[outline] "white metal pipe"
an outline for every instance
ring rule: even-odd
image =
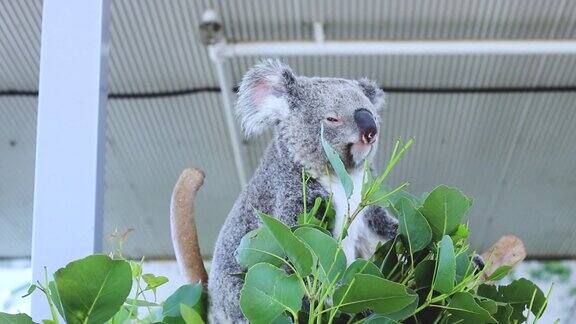
[[[566,54],[576,54],[576,41],[468,41],[337,41],[315,42],[262,42],[227,44],[223,43],[217,54],[227,58],[243,56],[340,56],[363,55],[485,55]]]
[[[225,121],[228,129],[232,150],[235,165],[240,184],[243,188],[247,182],[246,171],[241,151],[241,143],[238,132],[233,111],[234,109],[232,88],[225,70],[225,60],[219,55],[221,48],[220,46],[225,46],[225,43],[209,46],[210,56],[214,64],[220,88],[221,88],[221,96],[223,105]]]

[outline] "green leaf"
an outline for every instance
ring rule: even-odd
[[[414,274],[416,286],[419,290],[425,288],[431,287],[435,269],[436,264],[434,260],[425,260],[417,265],[415,268],[415,274]]]
[[[128,262],[121,260],[114,260],[104,255],[93,255],[85,258],[71,262],[65,267],[58,270],[54,275],[57,290],[61,300],[64,312],[64,316],[68,324],[83,323],[102,323],[106,321],[119,311],[130,291],[132,284],[132,272]]]
[[[443,293],[450,293],[454,287],[454,283],[456,274],[456,263],[453,244],[451,238],[447,235],[445,235],[439,245],[438,257],[433,288],[437,291]]]
[[[241,240],[236,252],[236,260],[243,268],[249,268],[258,263],[264,262],[279,266],[283,264],[286,257],[285,253],[276,241],[270,232],[266,227],[261,227],[247,233]]]
[[[135,278],[141,276],[142,272],[142,266],[140,262],[133,261],[129,261],[131,268],[132,272],[132,276]]]
[[[300,309],[305,292],[301,282],[295,274],[288,275],[283,271],[269,264],[261,263],[249,268],[244,285],[241,291],[240,304],[242,311],[248,320],[252,323],[270,323],[285,311],[289,311],[295,315]]]
[[[302,227],[297,229],[294,233],[297,237],[304,241],[316,256],[318,261],[318,277],[324,284],[328,285],[336,280],[336,278],[341,276],[346,268],[346,257],[342,250],[338,247],[338,243],[330,236],[315,228],[309,227]]]
[[[396,193],[388,194],[395,189],[385,184],[382,184],[378,190],[369,197],[369,200],[372,201],[376,200],[380,197],[389,194],[387,198],[383,200],[379,200],[376,204],[386,208],[392,205],[396,205],[400,199],[406,199],[410,201],[414,207],[420,207],[422,204],[422,200],[418,197],[407,191],[402,189],[395,192]]]
[[[107,324],[123,324],[130,323],[130,317],[136,317],[137,312],[133,311],[134,312],[130,313],[129,306],[123,306],[113,317],[112,319],[107,322]]]
[[[415,301],[418,296],[408,291],[407,287],[389,280],[378,277],[373,275],[357,273],[352,281],[348,284],[338,287],[334,293],[334,305],[339,305],[339,310],[350,313],[358,313],[368,309],[372,310],[376,313],[381,314],[391,314],[401,310]]]
[[[507,324],[511,323],[511,317],[513,313],[514,310],[512,306],[508,304],[506,304],[498,306],[498,310],[496,314],[492,315],[497,321],[500,324]]]
[[[292,324],[293,322],[290,316],[287,315],[283,313],[284,314],[279,315],[272,323],[273,324]]]
[[[388,315],[373,314],[367,318],[361,323],[368,324],[401,324],[401,323],[395,320],[391,319]]]
[[[385,315],[389,318],[393,320],[401,321],[406,319],[413,315],[418,307],[419,299],[418,295],[411,289],[407,288],[407,291],[411,294],[416,295],[416,297],[414,301],[413,302],[402,309],[398,311],[391,314]]]
[[[420,210],[423,215],[427,220],[433,232],[433,239],[438,242],[445,235],[450,235],[455,232],[459,224],[463,222],[464,218],[471,206],[472,200],[464,195],[459,190],[442,185],[436,188],[428,194],[424,203]]]
[[[190,307],[193,307],[200,316],[204,317],[206,305],[206,297],[202,285],[199,283],[195,283],[191,284],[187,284],[180,287],[171,295],[165,301],[162,306],[162,316],[175,317],[181,317],[180,309],[180,305],[183,304]]]
[[[33,324],[32,318],[26,314],[21,313],[17,314],[12,314],[4,313],[0,312],[0,323],[21,324]]]
[[[487,281],[497,281],[502,279],[510,272],[513,267],[512,266],[504,265],[496,269],[486,280]]]
[[[127,298],[125,302],[127,304],[132,306],[143,307],[149,307],[160,306],[160,304],[143,300],[128,298]]]
[[[546,298],[542,291],[533,283],[526,279],[522,278],[514,281],[510,284],[505,286],[498,286],[484,284],[479,286],[477,291],[478,295],[498,302],[510,304],[513,308],[513,312],[511,315],[511,320],[515,320],[522,322],[525,320],[524,311],[529,308],[533,297],[534,297],[530,310],[536,317],[539,313],[540,309],[544,308],[546,302]]]
[[[475,267],[470,257],[466,252],[462,252],[456,256],[456,282],[457,284],[461,282],[468,276],[472,274],[473,274]]]
[[[466,323],[497,323],[487,310],[478,305],[471,294],[466,292],[457,292],[452,297],[447,308],[448,312],[452,315],[451,319],[455,322],[460,321]]]
[[[263,223],[270,232],[278,244],[282,249],[301,276],[306,276],[310,274],[314,263],[314,261],[312,253],[305,243],[297,237],[294,234],[287,225],[283,224],[281,221],[258,211],[258,214]]]
[[[35,284],[31,284],[28,289],[26,294],[20,297],[23,298],[28,297],[30,295],[36,290],[37,286]]]
[[[152,274],[144,274],[143,273],[142,278],[146,283],[147,285],[146,290],[153,290],[162,285],[168,282],[169,280],[167,277],[163,276],[156,276]]]
[[[365,274],[369,274],[374,276],[381,277],[382,275],[379,269],[373,262],[363,259],[356,259],[345,271],[342,277],[342,284],[346,284],[350,282],[354,277],[358,273]]]
[[[427,221],[424,217],[413,205],[411,201],[405,198],[400,198],[396,203],[394,207],[399,225],[399,233],[403,235],[407,239],[411,254],[412,254],[425,248],[430,242],[432,238],[432,231]]]
[[[188,324],[203,324],[204,322],[201,316],[192,308],[184,304],[180,304],[180,312],[185,323]]]
[[[181,317],[168,317],[168,316],[163,318],[162,322],[153,323],[156,324],[186,324],[183,318]]]
[[[455,231],[451,236],[451,237],[455,243],[456,242],[465,241],[469,236],[469,230],[467,226],[463,224],[459,224],[456,229]]]
[[[480,298],[476,298],[476,303],[486,310],[490,314],[492,315],[497,313],[498,309],[498,306],[495,301],[491,300],[492,299]]]
[[[50,294],[50,298],[55,306],[60,316],[64,317],[64,312],[62,304],[56,285],[55,281],[50,281],[48,285],[48,287]]]
[[[378,246],[374,254],[374,262],[380,270],[382,274],[385,278],[390,278],[391,275],[398,262],[398,257],[396,253],[395,248],[396,239],[394,240],[390,240],[382,245]]]
[[[333,169],[339,178],[341,182],[345,192],[348,199],[350,198],[353,192],[354,188],[353,183],[342,161],[337,153],[324,138],[324,128],[322,123],[321,128],[321,140],[322,146],[327,157]]]

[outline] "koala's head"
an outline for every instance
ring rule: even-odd
[[[289,150],[293,161],[301,164],[312,172],[323,172],[328,162],[321,144],[321,124],[324,128],[324,137],[336,151],[349,170],[362,166],[365,159],[369,159],[374,155],[379,129],[379,117],[378,112],[384,101],[384,92],[378,88],[375,82],[364,79],[356,80],[296,76],[289,67],[276,60],[266,60],[253,67],[244,77],[240,85],[237,109],[244,130],[247,136],[260,133],[270,127],[275,127],[277,134],[276,139]]]

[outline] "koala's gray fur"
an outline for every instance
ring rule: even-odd
[[[235,252],[242,237],[260,225],[255,209],[274,216],[289,225],[296,225],[296,216],[303,210],[301,174],[303,167],[312,177],[307,188],[309,204],[317,197],[327,198],[331,193],[320,183],[319,177],[324,174],[329,163],[322,148],[320,140],[320,125],[324,122],[324,137],[338,153],[349,170],[360,168],[363,162],[356,159],[350,151],[351,143],[357,140],[359,130],[354,122],[353,113],[358,108],[368,109],[378,122],[378,111],[383,102],[384,94],[373,81],[295,76],[289,67],[277,61],[268,60],[257,65],[246,74],[240,86],[237,110],[247,135],[260,132],[269,127],[274,127],[275,134],[253,176],[236,201],[219,235],[213,256],[208,288],[210,301],[209,318],[212,323],[233,323],[245,321],[239,305],[239,298],[243,280],[231,274],[246,271],[235,261]],[[384,240],[391,238],[396,234],[397,223],[383,208],[371,207],[364,211],[364,222],[373,232]],[[329,115],[335,115],[343,122],[339,125],[328,125],[325,121]]]

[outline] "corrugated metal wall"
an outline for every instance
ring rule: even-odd
[[[365,76],[375,79],[385,88],[436,89],[456,89],[446,93],[390,93],[388,109],[384,111],[379,162],[383,162],[394,137],[415,137],[417,143],[393,175],[393,181],[410,180],[414,192],[426,191],[441,183],[457,186],[477,199],[471,217],[474,244],[479,250],[504,233],[516,233],[526,241],[530,255],[545,257],[576,256],[574,213],[576,202],[576,93],[572,91],[502,92],[497,89],[544,87],[576,87],[575,55],[469,56],[423,56],[290,58],[285,60],[300,74],[355,78]],[[310,40],[312,22],[324,21],[327,39],[427,39],[576,39],[576,3],[572,1],[303,1],[189,1],[117,0],[112,2],[110,91],[117,95],[166,92],[218,85],[204,46],[199,41],[197,27],[202,11],[210,7],[221,13],[229,42],[280,40]],[[106,169],[105,224],[107,233],[128,228],[136,229],[126,246],[128,256],[171,257],[168,220],[168,204],[173,183],[182,169],[193,164],[207,170],[207,183],[199,197],[199,224],[203,251],[209,255],[218,230],[239,190],[219,94],[212,91],[195,94],[141,99],[110,99],[109,104]],[[0,92],[5,92],[0,98],[0,257],[29,255],[32,206],[36,98],[32,94],[37,90],[41,1],[0,0]],[[245,141],[242,149],[251,175],[269,138],[269,134]],[[259,58],[238,58],[229,62],[234,86],[246,70]],[[27,95],[7,95],[6,90],[32,91]],[[472,88],[493,90],[486,92],[465,91]]]

